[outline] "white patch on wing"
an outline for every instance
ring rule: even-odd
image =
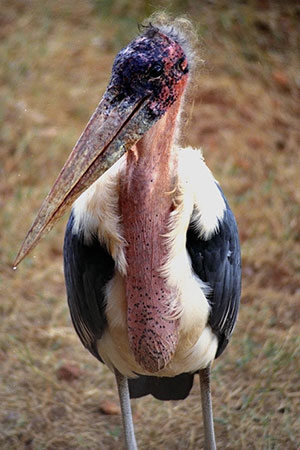
[[[98,237],[100,243],[105,245],[115,262],[116,266],[120,273],[125,274],[127,269],[125,254],[125,247],[126,243],[122,235],[122,230],[119,213],[119,178],[125,162],[125,157],[122,157],[106,172],[83,193],[76,201],[73,206],[74,220],[73,232],[77,233],[80,231],[84,233],[84,238],[87,245],[91,240],[93,235]]]
[[[209,168],[206,165],[202,153],[198,150],[188,147],[180,152],[180,158],[182,161],[180,165],[180,170],[181,184],[187,195],[192,195],[195,208],[193,212],[192,221],[193,225],[203,239],[208,240],[218,229],[219,221],[222,220],[226,206],[223,198],[218,188],[218,184]]]

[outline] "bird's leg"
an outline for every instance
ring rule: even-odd
[[[213,416],[211,395],[210,388],[210,366],[199,371],[200,379],[201,400],[203,417],[204,429],[204,435],[205,439],[204,448],[206,450],[216,450],[216,446],[214,429]]]
[[[133,424],[131,407],[127,377],[123,376],[116,368],[115,370],[115,374],[118,390],[120,402],[122,416],[123,426],[125,441],[126,450],[138,450],[135,437]]]

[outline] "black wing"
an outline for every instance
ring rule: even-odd
[[[216,357],[222,353],[226,346],[232,333],[237,317],[239,307],[241,290],[241,260],[239,239],[237,225],[233,214],[220,188],[220,191],[225,201],[226,207],[222,221],[220,221],[218,231],[208,240],[201,239],[193,227],[192,221],[187,232],[187,249],[191,258],[193,270],[203,282],[208,282],[212,290],[209,300],[211,307],[211,311],[209,319],[209,323],[217,337],[219,342]]]
[[[85,245],[82,234],[73,234],[73,226],[74,220],[73,213],[71,213],[66,230],[64,244],[64,266],[65,280],[69,307],[73,325],[83,344],[97,359],[101,360],[97,351],[96,342],[101,336],[106,325],[104,288],[107,283],[112,277],[114,273],[114,261],[107,251],[105,247],[101,246],[97,238],[94,237],[90,245]]]

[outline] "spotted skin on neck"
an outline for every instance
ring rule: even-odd
[[[178,340],[179,321],[178,316],[177,293],[175,288],[169,285],[160,272],[168,257],[168,247],[165,236],[168,230],[169,215],[173,208],[173,196],[176,179],[174,175],[176,171],[176,156],[172,151],[173,135],[180,102],[176,101],[164,116],[127,155],[127,163],[126,170],[121,180],[120,201],[124,233],[127,243],[126,256],[128,267],[127,275],[125,281],[127,308],[128,337],[131,349],[137,362],[149,372],[154,373],[165,367],[174,354]]]

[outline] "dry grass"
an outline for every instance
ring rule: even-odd
[[[1,216],[0,220],[1,238],[1,331],[0,346],[1,376],[0,447],[6,450],[23,449],[118,449],[121,445],[120,417],[100,414],[99,405],[104,398],[116,403],[117,395],[112,375],[82,348],[71,326],[65,299],[61,255],[64,219],[14,273],[11,265],[19,245],[41,202],[104,90],[115,51],[136,31],[133,26],[126,37],[126,24],[133,23],[123,14],[130,2],[113,2],[113,12],[123,17],[102,16],[101,1],[23,1],[1,2],[1,84],[0,88],[1,146]],[[223,356],[216,361],[213,376],[213,391],[217,441],[220,449],[298,449],[300,440],[300,343],[299,330],[300,308],[300,255],[299,114],[299,22],[300,8],[292,2],[254,2],[223,2],[184,2],[184,6],[193,16],[203,37],[203,49],[208,64],[196,80],[183,134],[185,143],[203,147],[207,162],[223,186],[237,217],[243,248],[243,297],[239,321],[230,346]],[[192,394],[185,402],[159,402],[151,398],[132,401],[138,440],[141,449],[201,449],[203,438],[198,390],[196,382]],[[58,379],[58,369],[68,362],[79,367],[79,377],[72,382]],[[143,16],[143,2],[138,2],[138,15]]]

